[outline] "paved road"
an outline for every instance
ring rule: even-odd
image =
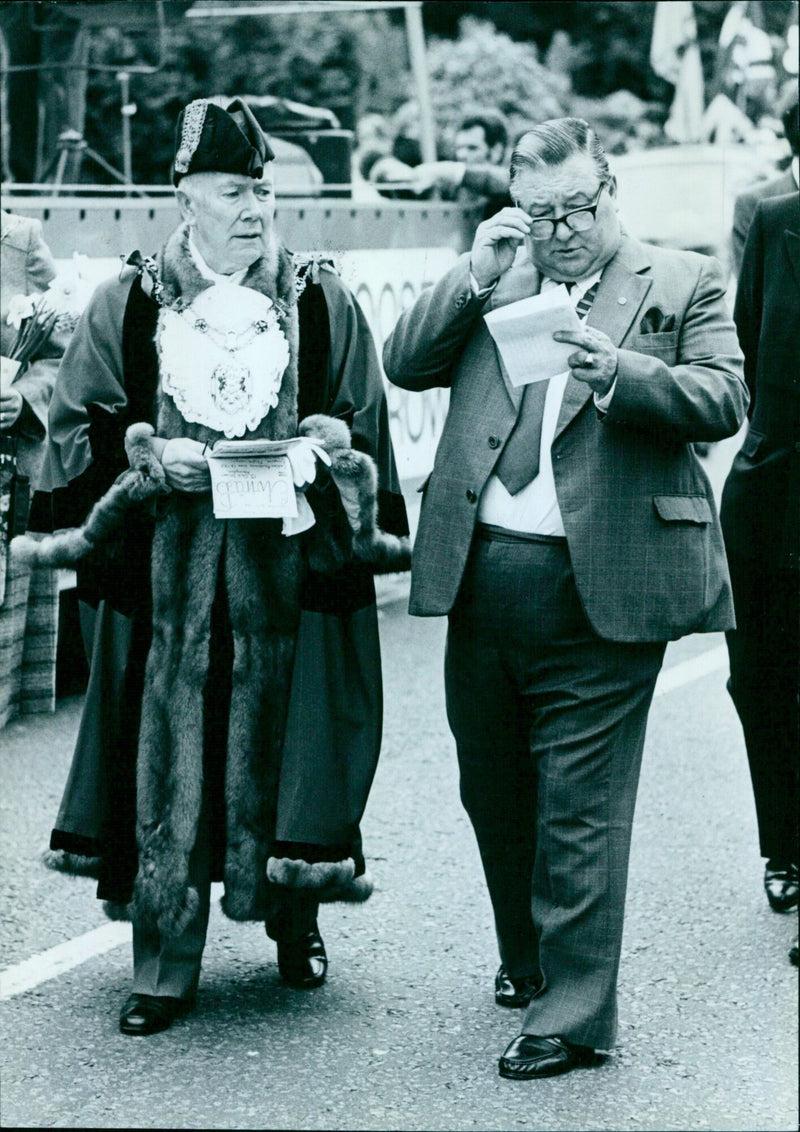
[[[387,704],[384,749],[364,825],[365,845],[377,887],[366,906],[324,908],[319,922],[332,960],[327,985],[304,995],[279,982],[273,945],[256,925],[231,925],[214,907],[197,1011],[165,1033],[145,1040],[125,1038],[117,1031],[117,1012],[129,989],[128,928],[107,929],[90,882],[50,875],[38,864],[58,803],[79,718],[80,699],[64,701],[55,716],[16,721],[0,735],[0,857],[4,902],[0,933],[5,990],[30,986],[2,1002],[2,1126],[193,1128],[776,1130],[797,1128],[797,974],[785,958],[797,921],[770,912],[763,897],[753,810],[740,729],[726,693],[722,636],[693,637],[668,648],[666,674],[652,709],[635,826],[620,991],[620,1039],[616,1054],[602,1067],[539,1083],[506,1082],[497,1077],[497,1057],[517,1030],[518,1016],[493,1006],[492,981],[497,962],[488,901],[470,828],[458,802],[454,749],[445,720],[441,676],[444,623],[409,619],[402,600],[383,607],[381,619]],[[63,944],[80,937],[87,957],[64,956]]]

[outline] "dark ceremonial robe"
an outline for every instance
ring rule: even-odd
[[[294,665],[279,663],[292,676],[282,751],[273,777],[261,792],[269,795],[271,841],[254,865],[261,877],[267,849],[275,861],[354,861],[356,882],[319,892],[322,898],[360,899],[368,895],[358,828],[378,756],[382,713],[380,663],[371,566],[352,562],[324,575],[308,567],[321,533],[342,522],[341,506],[331,481],[321,474],[307,494],[319,522],[306,534],[287,540],[277,531],[273,547],[280,554],[293,543],[300,560],[277,575],[282,586],[286,575],[299,579],[300,616]],[[154,514],[150,505],[131,518],[113,545],[78,565],[79,596],[98,610],[94,669],[73,766],[51,842],[58,867],[100,875],[99,898],[127,903],[136,869],[134,774],[144,665],[151,639],[149,564]],[[155,421],[158,365],[153,337],[159,309],[139,275],[129,269],[119,281],[105,285],[79,329],[69,362],[78,378],[62,387],[50,471],[55,527],[76,526],[125,465],[122,442],[126,426],[136,421]],[[344,420],[351,428],[354,447],[371,454],[377,465],[379,522],[383,530],[402,535],[408,530],[391,448],[382,380],[364,316],[334,272],[315,266],[299,301],[298,418],[321,411]],[[203,701],[204,775],[211,784],[215,877],[230,880],[224,858],[230,851],[230,765],[218,755],[227,731],[231,693],[230,604],[216,599],[211,610],[211,647]],[[233,904],[226,894],[225,910],[235,918],[261,918],[264,893],[261,880],[247,903]]]

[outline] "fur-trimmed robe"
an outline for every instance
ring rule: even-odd
[[[300,542],[281,535],[279,520],[214,520],[209,496],[175,492],[159,500],[153,545],[153,638],[147,664],[137,767],[137,831],[139,866],[134,895],[134,914],[154,922],[165,935],[180,932],[194,910],[197,894],[188,887],[188,858],[196,838],[203,792],[204,758],[204,692],[214,641],[211,625],[216,603],[222,602],[233,642],[230,708],[224,771],[225,814],[224,911],[234,919],[264,919],[268,854],[274,836],[282,737],[290,685],[302,571]],[[297,434],[297,323],[292,257],[276,246],[273,255],[253,266],[244,282],[274,299],[292,352],[277,405],[250,436],[278,439]],[[165,247],[159,268],[166,303],[189,302],[208,284],[198,273],[186,247],[187,232],[180,228]],[[189,436],[204,443],[218,439],[218,433],[184,421],[170,397],[159,397],[156,426],[158,436]],[[304,875],[320,865],[286,860],[272,863],[270,880],[319,886],[320,877]],[[333,467],[359,463],[358,475],[342,493],[351,518],[364,509],[365,493],[352,489],[365,466],[360,454],[343,451]],[[334,565],[341,562],[341,533],[325,548],[325,521],[319,518],[312,537],[312,556],[333,552]],[[356,528],[355,547],[369,557],[378,545],[365,524]],[[394,563],[385,568],[400,568],[408,547]],[[336,863],[327,862],[322,871],[337,871]]]

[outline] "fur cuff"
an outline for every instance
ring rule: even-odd
[[[83,526],[40,538],[23,535],[14,538],[10,544],[10,553],[16,563],[26,567],[43,566],[54,568],[71,566],[87,555],[95,546],[104,542],[123,524],[129,506],[171,491],[165,480],[163,468],[152,446],[153,427],[146,423],[136,423],[127,430],[125,441],[126,452],[131,466],[118,477],[110,488],[93,507]]]
[[[42,853],[41,858],[42,863],[47,869],[75,876],[98,878],[101,861],[100,857],[91,857],[82,855],[64,850],[52,850],[48,849]]]
[[[108,919],[112,921],[130,922],[133,918],[131,905],[123,903],[111,901],[102,901],[103,910]]]
[[[371,896],[374,886],[368,873],[355,877],[355,863],[352,858],[336,862],[320,862],[312,864],[302,859],[269,857],[267,864],[267,879],[272,883],[291,888],[312,889],[320,902],[364,902]]]
[[[303,419],[298,428],[299,435],[318,438],[331,458],[331,474],[342,501],[353,535],[353,552],[358,559],[372,564],[376,572],[398,572],[410,569],[411,554],[409,538],[389,534],[381,530],[377,521],[377,505],[378,479],[375,464],[370,456],[352,447],[350,431],[343,421],[321,414],[316,414]]]

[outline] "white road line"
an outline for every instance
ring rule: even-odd
[[[32,989],[76,967],[94,957],[105,953],[130,940],[131,924],[124,922],[110,922],[75,938],[58,945],[0,972],[0,1000],[8,999]]]
[[[0,972],[0,1000],[9,999],[34,988],[82,964],[90,959],[105,953],[130,940],[131,924],[119,922],[111,922],[66,942]],[[660,696],[726,667],[728,662],[727,646],[721,645],[663,670],[659,676],[654,695]]]
[[[728,666],[728,654],[726,645],[720,645],[687,660],[678,663],[662,671],[658,678],[654,695],[657,696],[665,694]]]

